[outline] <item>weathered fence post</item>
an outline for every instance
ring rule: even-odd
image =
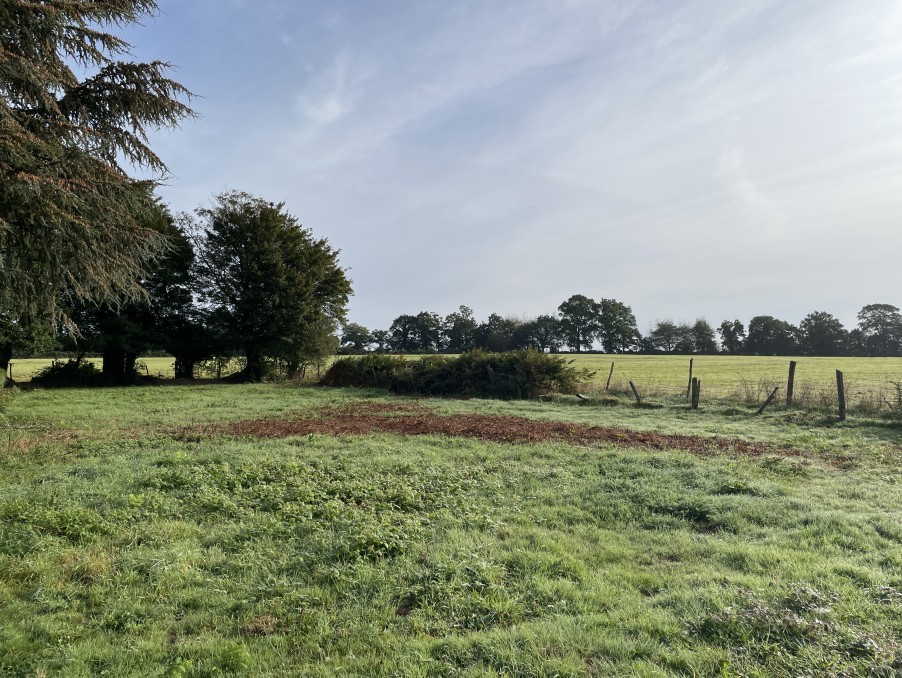
[[[846,421],[846,403],[844,385],[844,379],[842,371],[836,369],[836,375],[839,409],[839,421]]]
[[[771,393],[768,397],[760,407],[756,413],[757,415],[761,415],[764,411],[767,406],[774,400],[776,396],[778,391],[778,387],[775,387]]]
[[[794,380],[797,361],[790,361],[786,397],[786,408],[791,410],[793,403]]]
[[[641,405],[641,399],[638,391],[635,385],[631,380],[629,384],[636,399],[637,405]]]
[[[691,403],[691,409],[697,410],[699,406],[700,394],[700,379],[694,377],[691,382],[691,394],[692,398]]]
[[[689,399],[691,390],[693,383],[693,364],[694,360],[691,357],[689,367],[689,379],[687,384],[686,399]]]
[[[606,383],[605,392],[607,393],[609,389],[610,384],[614,369],[615,365],[614,361],[612,361],[610,370],[608,378]]]

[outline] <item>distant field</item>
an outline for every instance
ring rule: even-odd
[[[611,386],[617,390],[627,389],[630,379],[641,389],[661,394],[677,394],[685,391],[688,381],[689,359],[693,359],[693,375],[701,379],[703,389],[708,393],[726,396],[785,385],[791,360],[797,361],[796,376],[796,391],[835,385],[835,370],[843,371],[847,389],[890,389],[894,381],[902,381],[902,358],[798,357],[717,356],[627,355],[593,355],[572,356],[576,365],[597,370],[592,383],[604,387],[612,360],[615,364]]]
[[[52,359],[15,359],[11,361],[13,379],[19,382],[28,381],[41,370],[51,365]],[[166,378],[172,378],[174,374],[174,360],[170,357],[149,357],[140,359],[140,372],[155,376],[160,376]],[[102,366],[102,358],[85,358],[87,362],[95,363],[99,370]]]

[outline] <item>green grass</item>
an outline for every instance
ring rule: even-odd
[[[421,401],[424,406],[455,413],[477,412],[753,439],[805,450],[804,458],[697,458],[684,453],[556,444],[502,445],[463,439],[311,436],[268,441],[171,434],[184,426],[257,417],[298,416],[325,405],[396,400],[377,393],[264,385],[31,391],[7,395],[0,471],[0,675],[281,675],[318,676],[897,675],[902,668],[902,494],[899,490],[899,431],[886,421],[854,418],[840,427],[806,414],[776,412],[762,417],[714,406],[695,413],[676,403],[659,410],[582,406],[570,402]]]
[[[780,387],[779,395],[784,396],[790,360],[797,361],[794,390],[797,403],[804,406],[836,407],[836,370],[843,371],[849,406],[875,410],[894,400],[896,391],[893,382],[902,382],[902,358],[893,358],[733,356],[718,355],[714,356],[693,356],[693,376],[700,378],[704,396],[744,402],[762,402],[774,387]],[[651,356],[627,355],[574,355],[577,365],[595,370],[591,389],[603,392],[612,361],[616,364],[610,386],[612,391],[625,394],[630,392],[628,382],[633,380],[641,394],[658,395],[685,394],[688,382],[690,356],[659,355]]]
[[[53,359],[18,359],[14,358],[11,362],[13,379],[18,382],[27,382],[40,371],[52,364]],[[166,378],[172,378],[174,374],[174,359],[167,357],[145,357],[140,359],[139,373]],[[85,361],[95,364],[98,369],[102,368],[102,358],[86,358]]]
[[[867,412],[884,411],[898,403],[899,394],[894,384],[902,382],[902,358],[804,357],[717,356],[694,356],[694,376],[701,378],[703,399],[713,398],[748,404],[762,402],[774,387],[780,387],[779,398],[784,397],[790,359],[797,361],[795,399],[799,406],[812,409],[836,409],[835,370],[843,370],[849,408]],[[610,387],[611,393],[627,396],[631,395],[628,382],[633,380],[643,397],[673,397],[686,392],[690,356],[662,355],[618,355],[585,354],[564,356],[576,365],[595,371],[586,390],[595,395],[603,393],[612,361],[616,364]],[[13,359],[13,378],[21,382],[26,381],[52,361],[40,359]],[[173,377],[173,362],[171,358],[142,358],[147,374],[168,378]],[[100,367],[101,359],[90,359]]]

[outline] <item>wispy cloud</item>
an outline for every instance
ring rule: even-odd
[[[271,0],[265,7],[162,1],[164,11],[174,20],[132,38],[138,44],[171,30],[169,45],[151,45],[154,54],[181,64],[189,85],[203,94],[204,121],[177,137],[160,137],[161,150],[180,180],[168,193],[177,208],[189,208],[228,185],[287,200],[303,221],[338,244],[357,284],[352,315],[368,325],[386,325],[397,313],[428,309],[445,312],[465,302],[480,312],[546,313],[573,292],[624,298],[645,322],[655,317],[743,316],[766,311],[796,320],[813,308],[828,308],[850,321],[861,304],[882,300],[898,285],[896,256],[902,243],[896,216],[902,212],[902,42],[902,11],[895,0],[850,4],[844,0],[757,0],[745,3],[575,0],[525,0],[515,3],[398,3],[378,6],[342,1],[301,3]],[[231,41],[215,62],[204,58],[205,47],[226,35]],[[704,276],[687,276],[687,261],[704,262]],[[200,18],[215,8],[217,21],[211,29]],[[847,272],[841,284],[829,278],[831,267]],[[793,248],[817,258],[802,261]]]

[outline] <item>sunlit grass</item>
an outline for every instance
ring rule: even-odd
[[[555,444],[501,445],[463,439],[311,436],[266,441],[210,436],[174,438],[170,427],[257,417],[302,417],[325,405],[391,401],[385,394],[269,385],[38,391],[15,394],[4,405],[9,443],[0,460],[0,675],[473,675],[893,675],[899,671],[902,622],[902,496],[898,489],[898,430],[878,420],[853,419],[843,426],[789,412],[758,417],[719,407],[692,413],[677,402],[660,410],[583,406],[567,402],[421,401],[422,406],[455,413],[478,412],[767,440],[807,452],[802,458],[698,458],[679,451],[662,452]]]

